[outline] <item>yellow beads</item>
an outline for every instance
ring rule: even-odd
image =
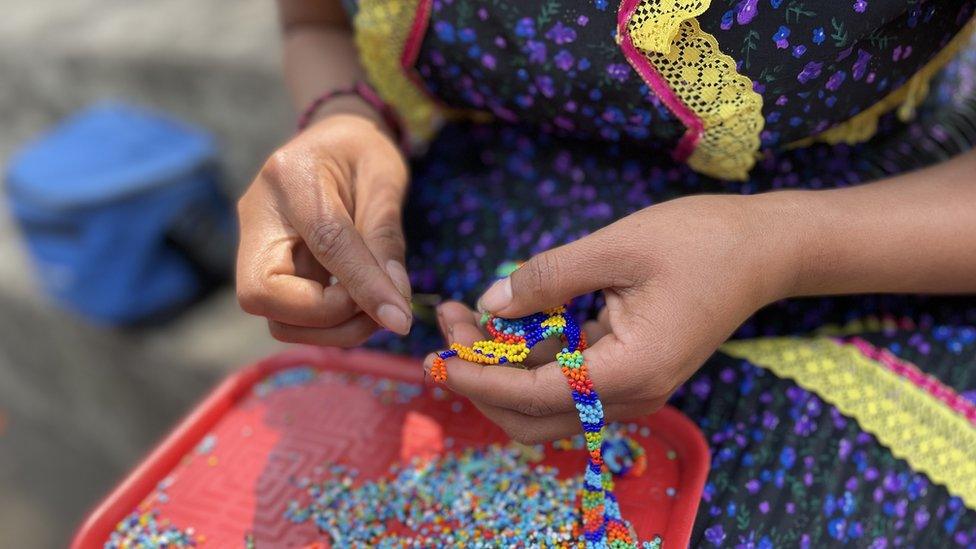
[[[526,359],[529,353],[529,349],[524,342],[510,343],[491,341],[477,341],[470,348],[457,343],[451,344],[450,349],[456,352],[458,357],[467,361],[482,364],[498,364],[502,358],[511,363],[521,363]]]
[[[542,321],[540,325],[545,328],[549,328],[553,327],[558,328],[565,328],[566,324],[566,319],[562,316],[551,316],[543,321]]]

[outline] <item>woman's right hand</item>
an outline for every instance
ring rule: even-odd
[[[403,335],[411,329],[410,286],[404,263],[405,245],[400,214],[409,176],[406,162],[392,139],[374,120],[351,114],[334,114],[312,125],[273,154],[239,202],[240,242],[237,265],[237,293],[241,306],[247,312],[268,318],[271,335],[282,341],[329,346],[353,346],[362,343],[381,326]]]

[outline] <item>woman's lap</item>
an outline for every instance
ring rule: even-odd
[[[967,509],[962,500],[897,458],[873,435],[820,396],[749,361],[718,352],[670,401],[698,424],[709,442],[713,461],[695,527],[693,544],[757,547],[790,546],[826,547],[842,542],[874,547],[915,546],[924,541],[926,546],[976,546],[976,512]],[[914,364],[943,379],[952,378],[957,391],[976,388],[976,346],[973,329],[937,328],[925,330],[860,333],[877,348],[897,349],[901,358],[911,357]]]
[[[920,541],[976,545],[976,513],[890,452],[855,421],[817,395],[757,364],[719,352],[673,396],[672,403],[699,424],[711,447],[713,460],[692,543],[739,546],[827,545],[844,540],[860,546],[913,545]],[[432,297],[472,302],[491,280],[501,262],[526,258],[597,229],[633,211],[682,194],[702,192],[752,192],[798,185],[805,180],[802,165],[815,166],[821,186],[839,186],[873,178],[860,151],[816,149],[803,152],[766,178],[733,185],[708,180],[669,162],[641,159],[632,151],[562,141],[513,126],[449,127],[433,145],[425,161],[416,165],[405,217],[408,245],[408,268],[418,303]],[[969,398],[976,399],[976,375],[976,330],[976,307],[971,299],[930,299],[907,296],[867,297],[798,300],[775,304],[755,316],[736,335],[741,338],[809,333],[826,325],[841,325],[863,317],[884,318],[880,325],[848,326],[844,335],[859,334],[876,347],[888,349]],[[420,321],[403,341],[385,334],[371,341],[374,346],[421,356],[443,345],[435,326],[420,310]],[[588,295],[574,304],[581,318],[594,315],[600,299]]]

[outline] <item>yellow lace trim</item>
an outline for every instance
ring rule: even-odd
[[[353,20],[355,39],[360,58],[370,82],[385,101],[396,110],[412,143],[418,145],[428,142],[437,131],[441,121],[437,107],[431,99],[406,73],[401,63],[404,48],[413,28],[420,0],[360,0],[358,10]]]
[[[709,2],[678,2],[686,8],[663,16],[664,7],[670,3],[651,0],[642,0],[628,22],[628,31],[635,47],[652,65],[672,90],[700,121],[703,131],[701,138],[688,160],[688,164],[697,171],[720,179],[744,180],[755,163],[760,144],[760,133],[764,126],[761,95],[754,91],[752,80],[738,73],[734,59],[722,53],[715,38],[701,29],[697,20],[693,18],[682,20],[674,32],[675,20],[697,10],[704,11]],[[665,35],[672,39],[662,45]]]
[[[630,31],[632,39],[635,45],[640,44],[640,48],[663,53],[669,51],[682,22],[695,17],[705,12],[709,6],[711,0],[661,0],[649,2],[643,2],[638,5],[632,18]],[[633,24],[636,19],[638,24]]]
[[[817,142],[824,142],[832,145],[840,143],[853,144],[864,142],[870,139],[876,134],[879,117],[895,109],[900,120],[906,122],[912,119],[918,106],[924,101],[928,94],[930,80],[965,47],[976,27],[976,18],[973,18],[960,30],[954,38],[902,86],[890,93],[875,104],[847,120],[817,135],[796,141],[788,145],[789,148],[805,147]]]
[[[905,460],[916,471],[926,474],[933,482],[945,486],[950,494],[960,497],[969,509],[976,509],[976,429],[964,418],[912,383],[865,356],[852,345],[841,344],[826,338],[792,338],[786,337],[731,341],[721,347],[721,351],[769,370],[778,376],[790,379],[837,407],[842,413],[855,419],[863,430],[872,434],[897,457]]]

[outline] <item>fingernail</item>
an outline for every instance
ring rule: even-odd
[[[390,304],[382,304],[377,311],[377,315],[382,324],[389,329],[401,335],[405,335],[409,332],[411,322],[410,317],[397,306]]]
[[[396,288],[405,298],[409,298],[411,291],[409,276],[403,264],[396,260],[389,260],[386,265],[386,271],[391,278]]]
[[[511,278],[507,277],[496,282],[484,293],[479,301],[479,309],[490,312],[497,312],[502,310],[508,306],[511,302],[513,297]]]

